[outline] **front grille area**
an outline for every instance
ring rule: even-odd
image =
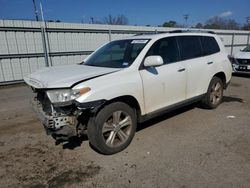
[[[250,70],[246,70],[238,69],[234,69],[237,71],[246,72],[250,72]]]
[[[250,59],[236,59],[239,64],[246,65],[250,65]]]
[[[51,115],[52,111],[51,107],[51,103],[46,94],[45,91],[38,91],[37,94],[37,99],[40,103],[42,106],[43,111],[47,114],[50,115]]]

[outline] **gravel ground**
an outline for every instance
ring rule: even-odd
[[[234,77],[226,92],[223,102],[216,110],[205,110],[200,108],[195,104],[164,115],[141,124],[130,146],[125,150],[115,155],[105,156],[97,153],[89,147],[88,140],[69,146],[56,145],[53,139],[46,135],[40,123],[32,112],[28,102],[31,95],[30,89],[26,86],[4,87],[0,88],[0,187],[115,187],[178,187],[182,188],[193,187],[224,187],[228,188],[233,187],[250,188],[250,77]]]

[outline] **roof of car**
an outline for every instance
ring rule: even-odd
[[[138,34],[127,38],[130,39],[157,39],[170,36],[180,36],[187,35],[191,36],[191,35],[208,36],[214,36],[215,34],[214,32],[210,31],[201,31],[197,30],[193,31],[189,30],[175,30],[171,31],[162,33],[154,33]]]

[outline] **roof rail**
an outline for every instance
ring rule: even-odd
[[[178,33],[193,32],[208,33],[213,34],[217,34],[213,31],[202,30],[192,29],[188,29],[184,30],[185,29],[181,30],[174,30],[167,32],[170,33]]]
[[[166,32],[153,31],[151,32],[145,32],[144,34],[144,32],[133,35],[134,36],[148,35],[152,35],[164,33]]]
[[[133,35],[133,36],[148,35],[160,34],[167,33],[186,33],[191,32],[189,33],[193,32],[208,33],[213,34],[217,34],[213,31],[203,30],[198,29],[200,30],[196,29],[180,29],[178,30],[174,30],[163,32],[165,31],[159,31],[145,32],[144,34],[144,32]]]

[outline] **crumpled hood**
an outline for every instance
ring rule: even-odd
[[[239,52],[235,54],[234,53],[234,58],[239,59],[250,59],[250,52],[245,52],[241,51]]]
[[[24,78],[25,82],[29,85],[35,88],[65,88],[70,87],[74,84],[78,82],[84,81],[84,80],[110,73],[120,70],[121,69],[112,68],[98,67],[82,65],[66,65],[68,66],[63,66],[47,67],[35,72]]]

